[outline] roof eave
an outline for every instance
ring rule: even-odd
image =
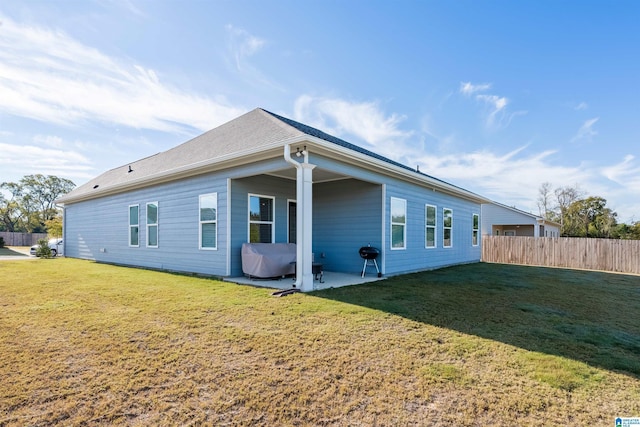
[[[490,200],[481,196],[450,184],[433,178],[425,174],[395,165],[368,155],[313,136],[307,135],[306,138],[297,138],[301,140],[296,142],[308,141],[317,147],[324,148],[328,154],[337,152],[342,155],[342,160],[360,167],[396,177],[402,180],[412,182],[416,184],[430,188],[433,190],[463,198],[478,203],[488,203]]]
[[[492,203],[489,199],[418,172],[392,164],[368,155],[310,135],[305,134],[289,138],[254,149],[238,152],[225,156],[209,159],[135,179],[122,183],[98,189],[94,192],[85,193],[77,196],[66,195],[55,201],[59,205],[84,201],[128,191],[166,182],[251,163],[265,158],[265,154],[271,151],[278,155],[277,150],[287,144],[308,143],[330,155],[338,153],[343,161],[377,172],[385,174],[448,194],[463,198],[478,203]]]
[[[75,203],[146,187],[171,181],[190,177],[213,171],[239,166],[261,160],[265,158],[265,154],[274,151],[274,154],[281,154],[276,150],[283,146],[283,141],[262,146],[260,150],[246,150],[229,155],[201,161],[176,168],[170,169],[136,179],[106,187],[100,188],[93,192],[86,193],[76,196],[70,194],[57,199],[54,203],[64,206],[65,203]],[[297,137],[292,140],[298,139]]]

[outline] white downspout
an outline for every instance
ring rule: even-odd
[[[316,167],[308,162],[308,153],[306,149],[297,153],[298,156],[303,156],[303,162],[298,162],[291,157],[290,147],[287,143],[284,147],[284,159],[296,168],[296,215],[297,219],[296,230],[296,277],[295,286],[303,292],[313,291],[312,256],[312,170]]]

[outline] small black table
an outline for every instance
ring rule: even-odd
[[[318,280],[319,278],[319,283],[324,283],[323,276],[323,264],[314,262],[313,264],[312,262],[312,273],[314,276],[314,280]],[[289,263],[294,265],[294,281],[297,276],[297,262],[293,261],[294,262]]]

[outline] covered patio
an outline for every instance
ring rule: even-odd
[[[359,274],[346,273],[327,271],[323,271],[322,283],[319,277],[313,279],[313,291],[368,283],[383,280],[387,277],[377,277],[375,271],[368,270],[364,278]],[[295,284],[295,278],[288,276],[281,278],[267,279],[251,278],[244,276],[240,277],[234,277],[224,278],[224,281],[240,284],[269,288],[280,290],[284,290],[293,288]]]

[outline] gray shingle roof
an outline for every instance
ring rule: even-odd
[[[413,168],[393,160],[361,147],[331,135],[312,127],[295,121],[265,110],[268,113],[282,121],[299,130],[305,134],[319,138],[326,141],[330,142],[366,155],[399,167],[422,175],[431,179],[439,181],[446,184],[452,185],[439,179],[421,172]]]
[[[472,193],[425,174],[417,172],[414,169],[314,128],[257,107],[250,112],[166,151],[130,163],[110,170],[89,181],[58,200],[59,203],[67,203],[114,192],[124,191],[135,186],[141,186],[161,176],[165,178],[196,169],[204,164],[213,164],[230,159],[239,158],[279,145],[284,145],[287,140],[309,136],[343,147],[439,182],[445,185],[471,195]]]

